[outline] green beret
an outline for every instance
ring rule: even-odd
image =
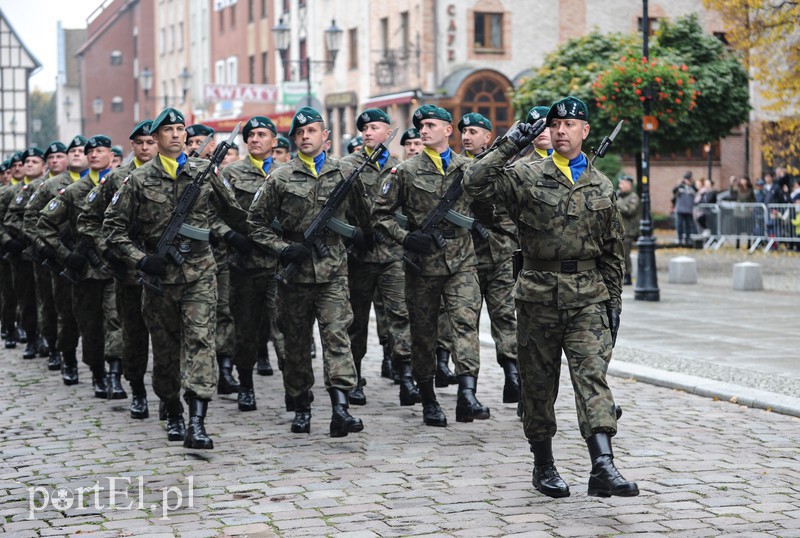
[[[175,124],[181,124],[185,125],[185,120],[182,112],[172,107],[167,107],[154,119],[151,128],[151,133],[157,131],[161,126]]]
[[[272,131],[274,135],[277,135],[277,128],[272,120],[265,116],[254,116],[248,120],[243,128],[242,133],[243,138],[246,142],[253,128],[264,128]]]
[[[363,139],[360,135],[354,137],[348,142],[347,147],[348,153],[351,154],[355,152],[358,146],[363,146],[364,142],[363,143]]]
[[[187,138],[191,138],[201,136],[206,137],[215,133],[215,130],[212,128],[202,124],[194,124],[186,127]]]
[[[138,136],[146,136],[151,135],[151,129],[153,121],[149,119],[146,119],[136,125],[134,129],[131,133],[129,137],[130,140],[134,140]]]
[[[622,175],[624,176],[619,177],[618,181],[626,181],[632,184],[634,183],[634,179],[630,176],[626,175]]]
[[[67,149],[68,153],[72,149],[78,147],[83,148],[86,144],[87,140],[84,136],[80,135],[76,135],[72,140],[69,145]]]
[[[526,118],[526,122],[532,125],[533,124],[540,119],[546,118],[550,109],[549,107],[543,106],[534,106],[529,110]]]
[[[588,124],[589,119],[588,106],[581,100],[572,96],[568,96],[554,103],[551,107],[546,117],[546,124],[550,126],[552,119],[576,119],[586,121]]]
[[[115,156],[122,157],[124,156],[123,148],[121,146],[117,145],[113,145],[111,148],[112,152]]]
[[[435,119],[447,122],[448,123],[452,123],[452,115],[446,110],[435,105],[423,105],[416,110],[413,115],[413,123],[416,128],[419,129],[421,125],[421,121],[425,119]]]
[[[23,153],[23,161],[29,157],[37,157],[43,160],[45,159],[43,150],[35,146],[33,146],[26,149]]]
[[[9,169],[10,165],[10,160],[5,160],[0,163],[0,172],[4,172]]]
[[[476,126],[484,129],[488,131],[492,131],[492,125],[490,120],[478,113],[474,112],[470,112],[462,117],[458,124],[458,128],[461,133],[467,126]]]
[[[281,135],[277,135],[277,148],[281,148],[285,149],[288,151],[292,150],[291,149],[291,144],[289,140],[285,136]]]
[[[293,137],[296,129],[317,122],[324,123],[321,114],[316,110],[310,107],[306,106],[299,109],[294,116],[290,127],[289,136]]]
[[[13,154],[10,159],[10,162],[12,165],[18,162],[22,163],[24,159],[23,152],[19,151]]]
[[[112,148],[112,143],[110,138],[104,135],[100,134],[101,135],[95,135],[88,139],[84,147],[84,153],[88,154],[90,150],[100,147]]]
[[[363,131],[364,126],[368,123],[373,122],[380,122],[392,125],[389,116],[382,109],[372,108],[363,111],[358,117],[356,121],[356,126],[359,131]]]
[[[401,137],[400,143],[403,147],[408,140],[417,139],[421,139],[421,135],[418,129],[412,127],[406,130]]]
[[[67,147],[62,142],[58,141],[52,141],[48,146],[44,153],[44,158],[47,159],[50,154],[61,153],[67,154]]]

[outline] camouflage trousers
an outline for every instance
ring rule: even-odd
[[[20,318],[20,324],[27,334],[29,339],[36,338],[38,326],[37,319],[37,311],[35,289],[35,279],[32,262],[18,258],[11,262],[11,266],[13,279],[13,284],[17,299],[17,306],[19,310]]]
[[[57,349],[63,353],[76,350],[80,338],[80,334],[73,308],[72,290],[73,285],[55,273],[51,273],[50,277],[53,290],[54,303],[57,313],[58,323]]]
[[[122,363],[124,376],[129,381],[143,379],[148,365],[149,335],[142,313],[142,286],[138,284],[133,285],[115,280],[115,289],[117,310],[121,325],[122,337]]]
[[[497,362],[502,365],[506,360],[517,361],[517,326],[513,293],[515,283],[512,260],[510,258],[501,264],[478,265],[477,269],[482,299],[486,304],[491,324],[491,334],[495,342]]]
[[[352,390],[356,386],[357,375],[347,330],[354,318],[349,300],[347,276],[333,277],[330,282],[318,284],[296,284],[293,290],[286,286],[278,286],[278,324],[284,336],[286,355],[283,367],[284,385],[289,396],[296,397],[312,388],[314,381],[311,358],[309,354],[314,320],[317,319],[323,350],[323,372],[325,389],[336,388],[346,391]]]
[[[85,279],[72,286],[73,309],[82,340],[82,361],[90,367],[100,367],[105,359],[122,358],[122,338],[118,315],[117,316],[113,279]]]
[[[435,351],[437,340],[437,324],[439,317],[441,303],[443,302],[453,339],[452,355],[457,375],[465,374],[478,377],[480,367],[479,344],[477,327],[480,304],[480,291],[476,272],[474,266],[447,276],[421,276],[406,271],[406,294],[410,322],[412,346],[412,370],[415,380],[419,383],[432,379],[435,373],[436,365]]]
[[[277,280],[268,284],[269,289],[266,300],[267,310],[267,314],[263,316],[258,333],[258,354],[264,353],[265,357],[268,352],[268,342],[272,342],[277,358],[278,369],[282,370],[285,357],[285,343],[283,335],[278,326],[277,291]],[[271,270],[270,277],[274,281],[274,274]]]
[[[595,433],[608,433],[613,436],[617,430],[613,396],[606,380],[606,371],[611,358],[612,346],[605,303],[591,304],[581,308],[560,310],[554,308],[517,300],[516,304],[518,319],[517,328],[519,352],[519,367],[522,384],[523,422],[525,435],[529,441],[539,441],[552,438],[557,430],[554,406],[558,394],[562,349],[565,353],[575,396],[579,428],[584,440]]]
[[[388,323],[386,317],[383,301],[383,299],[377,289],[373,297],[373,306],[375,311],[376,321],[376,331],[378,335],[380,345],[384,346],[388,345],[389,340]]]
[[[56,343],[58,327],[58,316],[55,306],[51,276],[52,272],[39,264],[34,264],[37,310],[37,321],[39,328],[40,335],[49,343]]]
[[[441,304],[437,321],[437,337],[436,348],[444,349],[451,352],[453,348],[453,338],[449,318],[444,304]]]
[[[235,344],[233,358],[233,362],[238,368],[253,369],[257,360],[261,331],[265,329],[274,344],[279,363],[283,363],[283,336],[277,327],[276,316],[276,302],[277,282],[274,277],[274,270],[253,269],[249,270],[233,269],[231,273],[231,310],[234,318],[235,334]]]
[[[353,321],[348,330],[354,362],[359,373],[361,362],[367,351],[368,328],[371,305],[375,296],[380,294],[388,335],[388,342],[392,360],[402,364],[411,360],[411,340],[409,319],[405,293],[405,280],[401,259],[388,263],[362,263],[351,257],[348,269],[348,276],[350,295],[350,302],[353,313]]]
[[[10,330],[15,326],[16,320],[17,298],[13,283],[12,271],[10,263],[4,260],[0,260],[0,300],[2,303],[2,325]]]
[[[235,333],[234,318],[231,312],[230,302],[231,292],[231,275],[228,262],[217,263],[217,322],[215,342],[216,342],[216,355],[230,357],[234,354]]]
[[[212,272],[193,282],[178,284],[163,284],[163,297],[148,288],[143,289],[142,311],[143,317],[151,336],[153,352],[153,390],[161,400],[177,400],[183,387],[185,395],[194,395],[200,399],[210,400],[215,393],[218,379],[218,369],[215,344],[217,291],[216,276]]]
[[[630,256],[633,244],[639,238],[636,236],[628,236],[626,235],[623,239],[623,246],[625,262],[624,274],[628,275],[632,275],[632,265]]]

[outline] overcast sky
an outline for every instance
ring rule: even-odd
[[[0,0],[0,6],[6,18],[29,51],[43,67],[29,80],[31,89],[38,88],[47,91],[55,91],[55,81],[58,69],[57,54],[57,21],[62,21],[63,28],[85,28],[87,18],[104,0]]]

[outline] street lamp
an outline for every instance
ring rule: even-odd
[[[69,121],[70,117],[71,109],[73,102],[70,97],[71,96],[67,95],[64,100],[62,104],[64,108],[65,114],[67,121]]]
[[[324,36],[327,49],[329,53],[329,59],[323,60],[311,60],[307,50],[305,59],[291,60],[287,58],[290,39],[290,28],[283,23],[282,17],[278,24],[271,29],[275,37],[276,48],[279,52],[286,71],[286,63],[295,62],[305,65],[306,71],[307,93],[307,103],[310,107],[311,101],[311,65],[314,64],[324,65],[332,68],[341,45],[343,30],[337,26],[334,19],[331,25],[324,32]]]
[[[144,93],[145,99],[147,99],[149,92],[152,88],[154,76],[152,71],[148,67],[144,67],[139,75],[141,87]]]
[[[99,121],[100,116],[103,111],[103,100],[98,96],[92,101],[93,110],[96,116],[96,121],[100,122]]]
[[[12,115],[9,125],[13,136],[17,135],[16,134],[17,121],[15,115]]]
[[[708,179],[710,182],[712,179],[712,144],[709,142],[704,145],[704,151],[707,153]]]
[[[641,167],[642,171],[641,190],[642,213],[639,230],[637,265],[638,270],[634,294],[635,300],[656,301],[661,300],[657,280],[655,253],[655,240],[652,234],[653,229],[652,225],[649,177],[649,132],[643,121]],[[649,30],[648,1],[643,0],[642,28],[643,40],[643,58],[649,58]],[[644,116],[650,116],[651,110],[650,98],[653,92],[649,92],[644,101]]]
[[[192,75],[185,66],[179,75],[180,80],[183,94],[183,102],[187,101],[186,100],[186,96],[191,86],[191,81]]]

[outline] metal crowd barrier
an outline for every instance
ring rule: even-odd
[[[692,238],[704,240],[703,248],[716,250],[726,243],[738,243],[746,241],[749,246],[749,251],[754,252],[761,244],[765,253],[779,243],[800,243],[800,238],[795,232],[795,226],[791,223],[797,214],[797,207],[793,204],[777,204],[749,203],[722,202],[713,204],[699,204],[695,205],[698,214],[704,216],[704,229],[709,231],[699,234],[694,234]]]

